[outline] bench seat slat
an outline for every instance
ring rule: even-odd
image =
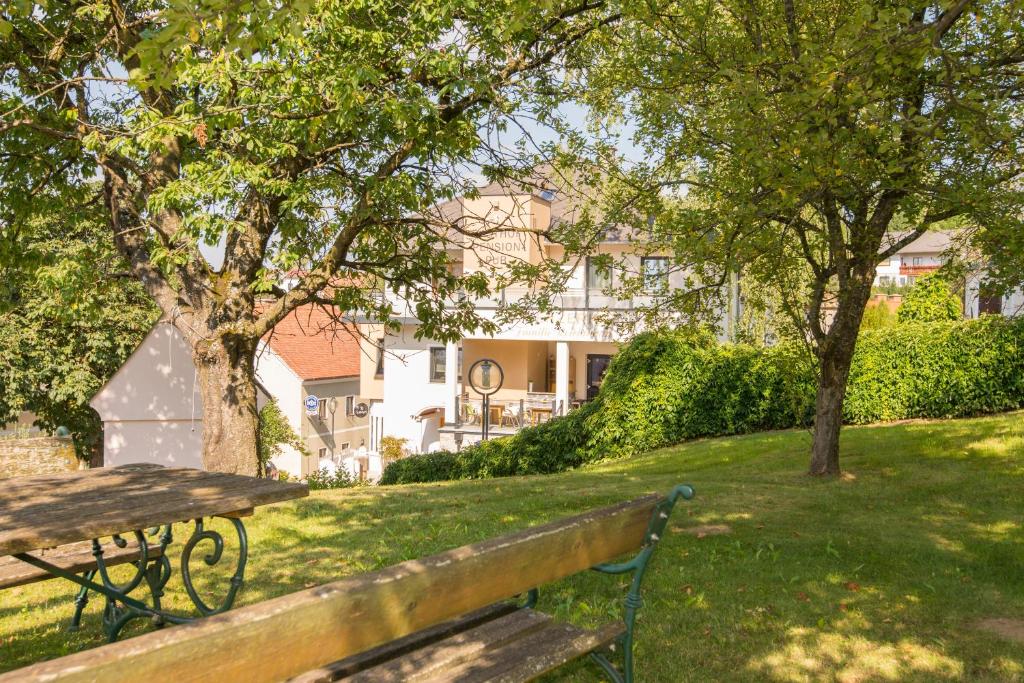
[[[347,683],[420,683],[424,681],[450,680],[450,672],[485,655],[487,651],[500,649],[548,626],[551,622],[551,616],[525,608],[452,636],[432,645],[341,680]]]
[[[92,551],[92,542],[86,541],[30,553],[64,570],[79,573],[97,568]],[[42,569],[24,562],[13,556],[0,557],[0,590],[52,579],[56,577]],[[104,563],[109,567],[136,561],[140,558],[140,549],[132,538],[124,549],[110,543],[103,546]],[[161,555],[160,545],[150,544],[148,554],[149,559],[155,559]]]
[[[288,683],[327,683],[339,680],[430,645],[452,636],[508,614],[519,609],[513,602],[503,602],[475,611],[457,619],[450,620],[364,652],[307,672],[290,679]]]

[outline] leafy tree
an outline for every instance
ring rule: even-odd
[[[71,0],[5,3],[0,11],[0,203],[18,216],[49,211],[59,216],[63,193],[77,191],[97,177],[103,182],[93,198],[104,208],[110,238],[132,273],[192,348],[204,405],[203,456],[205,468],[253,474],[257,471],[257,416],[253,361],[258,341],[298,305],[325,300],[345,311],[358,310],[391,326],[392,304],[380,296],[387,291],[421,321],[420,334],[450,339],[467,329],[494,329],[459,292],[483,295],[491,287],[485,274],[454,274],[443,247],[471,235],[503,228],[449,223],[428,208],[469,190],[466,171],[477,168],[493,179],[516,171],[520,154],[497,138],[513,115],[540,116],[557,105],[556,78],[563,49],[617,18],[601,1],[419,0],[415,3],[314,0],[256,3]],[[287,293],[276,286],[281,272],[295,268],[305,273]],[[210,263],[198,250],[201,243],[223,245],[223,264]],[[26,187],[50,189],[47,201]],[[0,258],[19,259],[17,250],[3,252]]]
[[[270,460],[283,452],[282,445],[290,446],[306,457],[309,453],[308,449],[302,440],[291,427],[275,399],[271,398],[260,411],[258,450],[259,465],[261,474],[265,473],[267,464]]]
[[[885,302],[880,302],[872,304],[868,304],[863,315],[860,326],[861,331],[865,331],[882,329],[893,326],[898,321],[898,314],[893,312]]]
[[[720,0],[704,3],[650,0],[628,5],[622,23],[587,45],[579,60],[586,77],[581,95],[603,120],[631,120],[647,156],[620,184],[647,194],[653,219],[649,232],[652,248],[673,250],[677,265],[704,286],[725,284],[731,271],[773,284],[786,304],[781,308],[808,341],[817,359],[818,384],[810,472],[818,476],[839,474],[839,437],[844,396],[858,333],[877,265],[942,221],[957,219],[1021,234],[1024,127],[1024,5],[1000,0],[889,0]],[[685,207],[675,198],[686,191]]]
[[[141,285],[126,275],[126,265],[112,246],[99,206],[87,202],[90,192],[83,192],[77,202],[65,203],[60,216],[50,213],[25,219],[9,230],[0,223],[3,245],[18,254],[18,258],[0,262],[0,422],[11,420],[22,411],[34,412],[39,425],[50,430],[62,425],[70,428],[79,457],[87,458],[95,446],[100,427],[98,417],[87,402],[141,342],[158,313]]]
[[[912,288],[907,292],[897,312],[898,322],[935,322],[959,320],[963,317],[962,304],[960,300],[950,287],[949,283],[940,276],[933,274],[918,279]]]

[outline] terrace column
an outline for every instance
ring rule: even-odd
[[[556,409],[562,414],[568,411],[569,403],[569,347],[568,342],[556,342],[555,375],[555,391]]]
[[[449,341],[446,345],[445,364],[445,389],[444,420],[446,425],[454,425],[457,421],[458,373],[458,344]]]

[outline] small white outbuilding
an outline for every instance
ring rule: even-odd
[[[170,323],[162,321],[157,323],[124,364],[90,401],[103,423],[104,465],[109,467],[132,463],[153,463],[174,467],[202,468],[202,431],[203,407],[196,370],[189,347],[178,330]],[[257,391],[258,404],[261,408],[268,398],[264,390]]]

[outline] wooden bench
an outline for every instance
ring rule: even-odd
[[[633,638],[643,576],[677,499],[693,497],[692,488],[678,485],[667,497],[652,495],[420,559],[254,604],[209,618],[23,668],[0,677],[0,681],[101,681],[176,680],[230,682],[311,681],[528,681],[586,654],[615,682],[633,681]],[[611,574],[631,575],[622,620],[591,630],[560,623],[536,609],[537,587],[589,569]],[[627,561],[611,562],[629,553]]]
[[[98,569],[92,541],[83,541],[29,553],[69,572],[91,575]],[[42,569],[29,564],[13,556],[2,556],[0,560],[0,590],[60,578]],[[137,544],[129,543],[122,547],[112,543],[102,546],[104,565],[108,567],[138,562],[141,557],[141,549]],[[77,630],[83,610],[89,598],[84,589],[79,591],[75,601],[76,608],[70,624],[69,630]],[[162,553],[161,545],[154,543],[149,543],[147,553],[147,561],[159,558]]]

